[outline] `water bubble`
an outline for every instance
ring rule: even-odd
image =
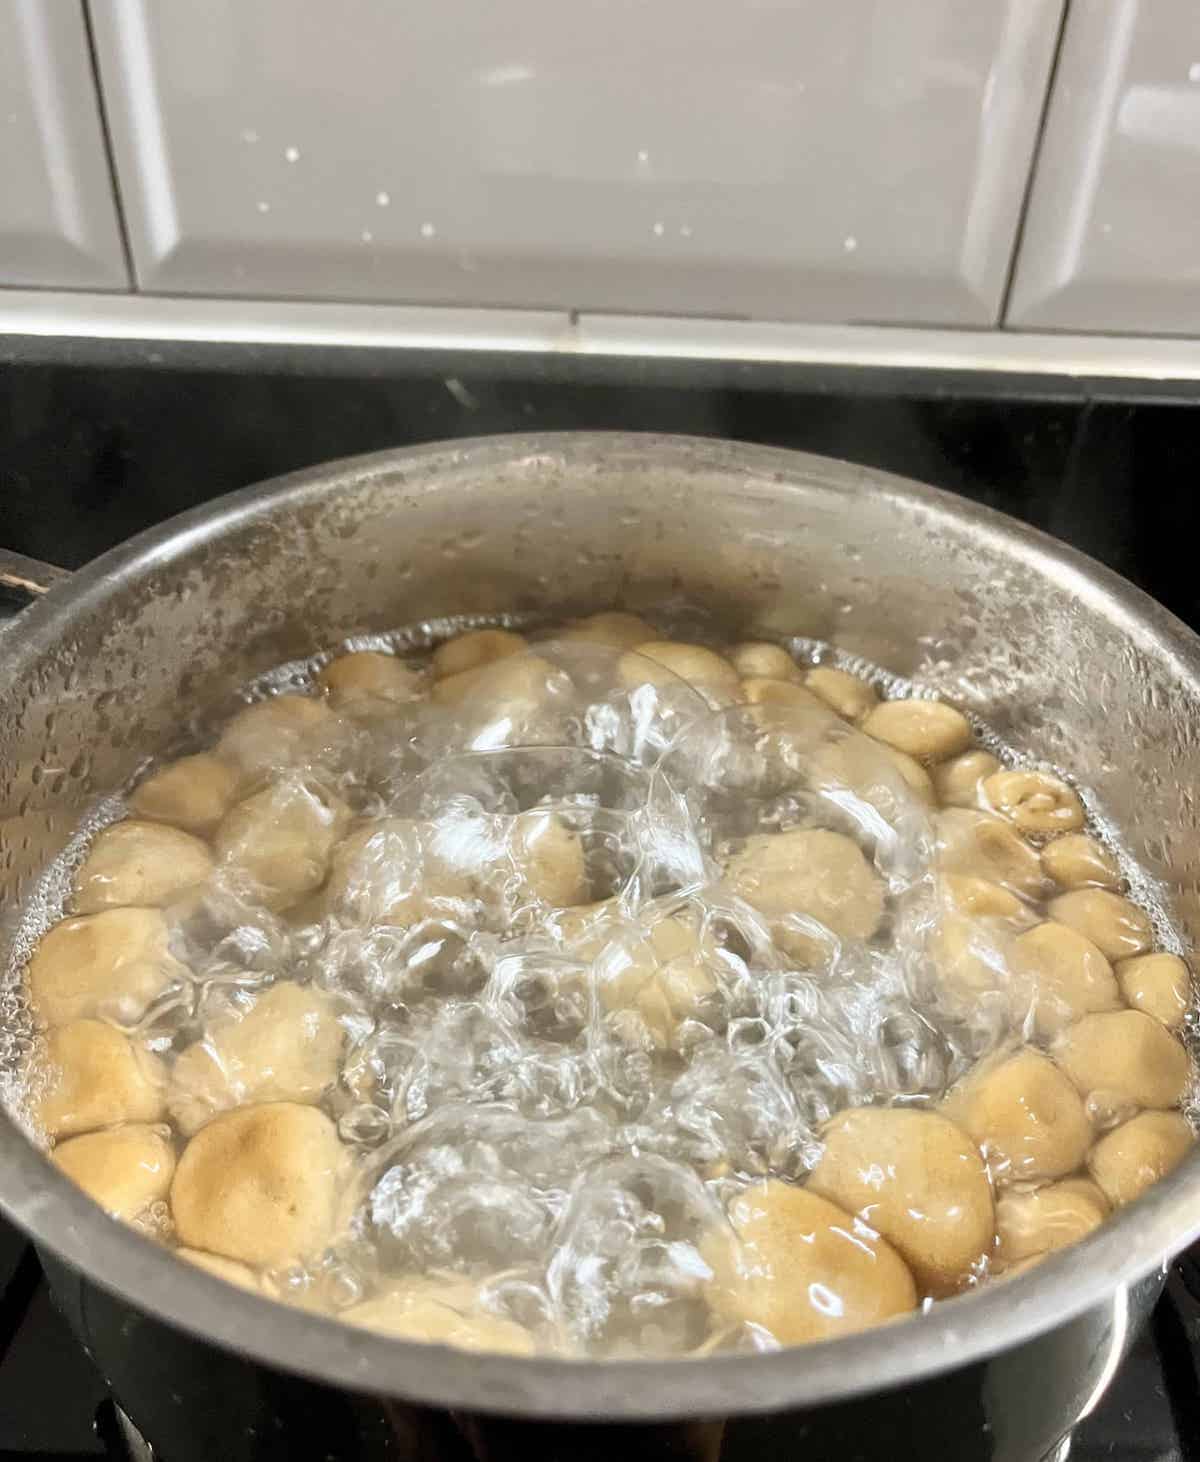
[[[354,1146],[374,1147],[388,1136],[393,1128],[388,1112],[379,1107],[369,1104],[361,1104],[350,1109],[341,1116],[338,1123],[338,1131],[342,1140]]]
[[[399,1270],[451,1263],[496,1269],[536,1259],[543,1250],[562,1210],[575,1169],[601,1149],[607,1135],[591,1116],[533,1123],[501,1108],[450,1105],[414,1126],[377,1158],[364,1209],[364,1219],[375,1236],[385,1267]]]
[[[618,1158],[598,1165],[577,1183],[556,1235],[555,1252],[548,1271],[548,1287],[561,1324],[579,1351],[601,1355],[677,1354],[694,1347],[703,1337],[708,1323],[702,1288],[711,1271],[700,1249],[704,1236],[723,1221],[719,1206],[690,1169],[661,1157],[649,1156],[638,1159]]]

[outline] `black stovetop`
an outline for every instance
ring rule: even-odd
[[[73,567],[145,526],[240,485],[317,461],[392,445],[500,431],[615,428],[711,434],[801,448],[879,466],[960,492],[1040,526],[1109,564],[1200,629],[1200,586],[1194,550],[1200,520],[1200,402],[1121,398],[1082,383],[1059,382],[1037,393],[1002,383],[749,366],[423,355],[330,359],[246,350],[215,360],[166,355],[161,365],[127,353],[73,360],[68,349],[51,362],[17,350],[16,363],[0,369],[0,545]],[[127,1455],[103,1381],[52,1307],[33,1252],[0,1223],[0,1462]],[[1184,1259],[1173,1268],[1161,1303],[1093,1415],[1076,1430],[1070,1456],[1079,1462],[1200,1462],[1200,1264]]]

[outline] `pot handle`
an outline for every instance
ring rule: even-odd
[[[58,583],[70,577],[70,571],[0,547],[0,591],[8,600],[16,599],[18,609],[40,598]]]

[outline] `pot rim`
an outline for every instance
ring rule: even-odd
[[[935,1306],[930,1313],[842,1339],[764,1354],[669,1360],[591,1361],[478,1354],[387,1338],[241,1291],[180,1260],[104,1213],[69,1182],[0,1110],[0,1210],[32,1238],[107,1291],[164,1323],[270,1366],[338,1386],[442,1407],[550,1419],[663,1420],[813,1407],[919,1381],[1014,1347],[1111,1300],[1200,1235],[1200,1147],[1168,1178],[1080,1242],[1020,1275]],[[166,567],[194,546],[250,520],[281,499],[316,499],[335,487],[397,472],[427,478],[426,491],[446,485],[460,471],[512,465],[591,468],[629,462],[763,480],[776,492],[799,486],[849,498],[865,488],[948,526],[969,525],[973,533],[1101,608],[1120,631],[1200,689],[1200,638],[1147,595],[1088,557],[998,512],[896,475],[812,454],[716,439],[613,432],[566,432],[484,437],[395,449],[329,462],[230,493],[159,524],[98,557],[0,631],[0,658],[16,673],[61,639],[82,607],[100,607],[120,581]]]

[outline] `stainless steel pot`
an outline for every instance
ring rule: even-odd
[[[444,614],[645,605],[678,595],[713,608],[733,630],[781,630],[824,639],[916,678],[975,710],[1033,755],[1071,768],[1117,824],[1191,940],[1200,932],[1200,639],[1137,590],[1075,553],[1001,516],[887,474],[818,458],[715,441],[638,436],[572,434],[486,439],[379,454],[306,471],[224,498],[142,535],[62,583],[0,633],[0,879],[5,910],[0,952],[11,939],[19,903],[87,806],[173,737],[184,708],[214,703],[259,670],[350,634]],[[1154,1288],[1159,1265],[1200,1233],[1200,1154],[1083,1243],[1021,1277],[939,1306],[929,1316],[845,1340],[761,1357],[593,1364],[471,1355],[386,1340],[244,1295],[177,1261],[99,1213],[4,1119],[0,1119],[0,1206],[48,1254],[58,1294],[128,1411],[168,1458],[590,1456],[617,1446],[636,1455],[734,1459],[782,1456],[1028,1458],[1044,1456],[1101,1391]]]

